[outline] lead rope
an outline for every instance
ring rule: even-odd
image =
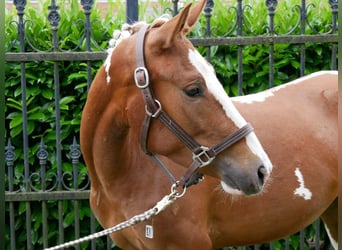
[[[186,193],[186,188],[184,187],[183,191],[180,193],[177,191],[178,183],[176,183],[171,186],[171,193],[165,196],[152,208],[125,221],[112,227],[96,233],[83,237],[79,239],[64,243],[50,248],[46,248],[45,250],[53,250],[62,249],[68,247],[74,246],[84,242],[99,238],[124,229],[134,225],[148,220],[152,217],[158,214],[178,199],[182,197]]]

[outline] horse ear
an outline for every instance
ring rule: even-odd
[[[197,4],[191,9],[191,2],[177,15],[162,25],[158,31],[151,35],[151,40],[157,47],[165,49],[170,47],[174,41],[176,39],[180,38],[190,32],[191,28],[193,27],[197,20],[205,4],[206,0],[202,0],[201,2]]]
[[[196,4],[192,9],[191,7],[190,13],[187,19],[187,23],[186,28],[185,26],[183,30],[184,34],[185,34],[189,33],[197,21],[199,16],[201,13],[205,5],[206,1],[207,0],[201,0],[200,2]]]

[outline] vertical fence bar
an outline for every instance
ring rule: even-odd
[[[305,0],[301,0],[300,14],[301,28],[300,34],[303,35],[305,34],[306,15],[306,2]],[[300,45],[300,76],[304,76],[305,74],[305,45],[304,43]]]
[[[44,143],[44,141],[42,137],[41,140],[37,154],[37,158],[39,159],[39,163],[41,167],[40,170],[40,176],[41,188],[42,192],[46,192],[46,167],[48,155],[48,153],[46,149],[47,147]],[[43,243],[43,247],[46,248],[48,247],[48,224],[47,219],[48,215],[47,208],[47,203],[46,201],[42,201],[42,225]]]
[[[73,169],[73,182],[74,190],[79,190],[78,179],[79,174],[78,170],[79,158],[81,157],[81,153],[79,149],[80,148],[79,144],[77,144],[75,136],[73,139],[73,143],[70,147],[70,157],[72,161]],[[74,222],[75,232],[75,239],[79,239],[80,237],[80,227],[79,208],[79,202],[78,200],[74,200],[74,213],[75,219],[74,217],[75,224]],[[76,245],[75,247],[76,249],[80,249],[80,245]]]
[[[178,4],[179,0],[172,0],[173,6],[173,16],[174,16],[178,14]]]
[[[85,33],[86,45],[86,49],[89,53],[91,50],[91,29],[92,29],[90,20],[90,16],[93,3],[93,0],[81,0],[81,3],[83,6],[84,13],[86,18],[85,23]],[[87,62],[86,60],[87,66],[87,81],[88,91],[89,89],[92,81],[91,66],[91,62],[89,59]]]
[[[92,212],[91,211],[90,220],[90,228],[91,234],[95,233],[96,229],[96,225],[95,218]],[[96,250],[96,241],[97,240],[93,239],[91,241],[91,248],[92,250]]]
[[[337,23],[338,5],[338,0],[329,0],[329,3],[331,7],[332,15],[332,29],[331,33],[336,35],[337,31]],[[337,53],[337,44],[333,43],[332,46],[332,50],[331,69],[333,70],[337,70],[337,61],[336,57]]]
[[[0,221],[5,221],[5,208],[6,210],[5,201],[5,158],[3,153],[5,150],[5,93],[5,89],[4,85],[5,81],[5,65],[4,67],[5,61],[5,43],[0,45],[0,106],[0,180],[4,180],[0,182]],[[3,0],[0,4],[0,39],[4,39],[2,40],[5,41],[5,4]],[[0,224],[0,249],[3,248],[5,249],[6,242],[5,241],[5,223]]]
[[[208,0],[206,3],[204,10],[204,12],[206,19],[206,24],[205,35],[206,37],[210,37],[211,35],[211,26],[210,19],[211,21],[212,12],[214,5],[214,1],[212,0]],[[210,61],[210,46],[208,46],[206,52],[206,58],[209,63]]]
[[[112,242],[111,238],[108,236],[106,237],[107,249],[107,250],[111,250],[111,246]]]
[[[126,22],[129,24],[133,24],[133,23],[138,21],[138,0],[127,0],[126,3]]]
[[[315,249],[318,250],[320,249],[320,219],[319,219],[314,223],[315,227]]]
[[[8,191],[13,193],[14,189],[14,184],[13,186],[14,178],[14,161],[16,154],[15,156],[14,148],[11,144],[11,142],[9,138],[6,148],[5,146],[6,153],[5,151],[5,159],[7,164],[8,172]],[[16,240],[15,229],[15,225],[14,208],[14,204],[13,202],[9,202],[9,213],[10,233],[10,242],[11,246],[10,249],[14,250],[16,249],[16,245],[15,238]]]
[[[269,34],[272,38],[274,35],[274,17],[277,4],[277,0],[266,0],[266,5],[268,9],[269,21]],[[272,88],[274,85],[274,44],[272,43],[270,43],[269,52],[269,88]]]
[[[21,94],[22,100],[22,115],[23,137],[23,141],[24,163],[25,191],[30,193],[29,177],[30,173],[29,164],[28,139],[28,132],[27,109],[27,104],[26,100],[27,96],[26,89],[26,73],[25,62],[20,62],[21,72],[21,84],[22,96]],[[20,52],[25,52],[25,26],[24,15],[26,4],[26,0],[18,1],[20,0],[13,0],[17,10],[18,20],[18,32],[19,36]],[[31,211],[30,202],[25,202],[26,210],[26,222],[27,244],[27,250],[32,249],[31,224]]]
[[[274,250],[274,242],[270,242],[269,247],[270,245],[270,250]]]
[[[62,190],[62,168],[61,145],[61,136],[60,113],[60,108],[59,104],[60,100],[60,88],[59,69],[58,62],[54,61],[54,83],[55,113],[56,117],[55,118],[56,140],[56,152],[57,174],[58,185],[57,187],[58,191]],[[60,19],[60,16],[58,12],[59,7],[56,4],[56,0],[51,0],[51,5],[47,8],[51,11],[48,15],[48,19],[50,23],[52,31],[52,41],[53,51],[57,52],[59,47],[58,42],[58,27]],[[64,239],[63,216],[63,201],[58,201],[58,216],[59,220],[58,224],[59,232],[59,244],[64,243]]]
[[[91,0],[81,0],[81,4],[83,5],[84,13],[86,18],[85,25],[86,43],[86,47],[87,51],[92,51],[91,46],[91,40],[92,28],[90,20],[90,16],[93,3],[93,1]],[[87,86],[89,92],[92,80],[91,67],[91,62],[89,59],[87,62]],[[96,229],[95,219],[92,213],[91,212],[90,221],[90,232],[91,234],[95,233]],[[91,241],[91,249],[94,250],[96,249],[96,240],[94,239],[92,240]],[[75,205],[74,210],[79,205],[75,203]],[[77,185],[76,183],[75,183],[74,184],[75,189]],[[80,233],[75,232],[76,235]],[[78,223],[78,228],[79,226],[79,221]],[[138,13],[138,10],[135,11]],[[75,143],[75,139],[74,137],[74,141]],[[127,4],[128,6],[128,1]]]
[[[243,90],[243,62],[242,45],[238,45],[238,95],[242,95],[243,93],[242,88]],[[242,36],[243,15],[242,1],[243,0],[238,0],[237,3],[238,3],[237,14],[237,36]]]
[[[289,239],[289,237],[286,237],[285,242],[285,250],[290,250]]]

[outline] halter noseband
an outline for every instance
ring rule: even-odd
[[[172,182],[177,184],[182,187],[196,184],[204,175],[195,172],[200,168],[205,166],[211,163],[217,155],[243,138],[253,131],[252,126],[248,123],[230,135],[224,138],[222,141],[210,148],[203,146],[198,143],[190,136],[175,122],[163,110],[160,102],[155,98],[149,80],[149,75],[144,63],[144,39],[148,25],[143,25],[137,34],[136,51],[136,55],[137,67],[134,73],[134,78],[136,86],[141,90],[145,103],[146,115],[142,126],[141,137],[140,141],[142,150],[148,155],[154,158],[158,164],[168,176]],[[170,172],[154,153],[148,151],[147,146],[147,141],[151,118],[157,118],[192,151],[193,157],[193,162],[179,181],[176,181]]]

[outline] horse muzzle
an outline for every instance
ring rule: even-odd
[[[238,164],[234,163],[225,164],[223,163],[219,163],[219,174],[221,181],[221,185],[224,191],[231,194],[236,195],[253,195],[257,194],[261,192],[270,174],[266,168],[261,164],[254,164],[248,168],[242,167]]]

